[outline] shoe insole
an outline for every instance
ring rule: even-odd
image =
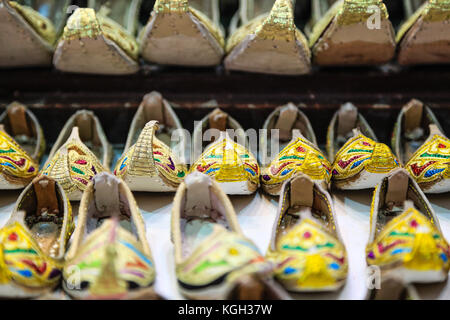
[[[405,143],[404,150],[404,157],[405,161],[409,161],[416,151],[422,146],[425,141],[424,139],[421,140],[409,141]]]
[[[193,219],[188,221],[184,220],[182,221],[182,225],[184,224],[183,236],[182,243],[182,248],[183,256],[186,257],[190,256],[195,249],[202,243],[214,232],[214,228],[219,224],[210,220],[200,219]]]
[[[60,225],[53,222],[38,222],[32,226],[31,231],[35,240],[37,241],[39,245],[42,250],[46,255],[50,255],[52,248],[56,248],[58,240],[59,235],[61,230]],[[55,254],[59,251],[59,247],[57,252],[54,251]]]
[[[292,210],[291,212],[288,212],[284,215],[278,228],[278,232],[277,236],[278,238],[285,235],[295,226],[300,223],[302,219],[308,218],[316,221],[323,225],[328,229],[330,229],[329,220],[325,215],[320,212],[315,210],[308,207],[304,207],[296,210]]]
[[[134,231],[132,222],[128,219],[123,219],[119,221],[119,226],[134,235],[135,233]],[[106,217],[108,218],[98,219],[96,228],[97,227],[98,229],[106,220],[110,219],[110,217]]]
[[[104,152],[103,147],[96,144],[91,141],[83,141],[83,142],[94,154],[97,158],[98,159],[101,161],[103,160],[103,156]]]
[[[377,233],[381,232],[384,228],[391,220],[404,212],[404,208],[402,207],[395,207],[391,210],[388,208],[382,209],[379,213],[377,217],[376,227]]]
[[[17,135],[19,136],[15,136],[14,139],[30,156],[33,155],[36,149],[36,143],[37,143],[35,138],[31,138],[27,136],[23,135]]]

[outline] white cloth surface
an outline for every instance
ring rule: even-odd
[[[365,248],[368,239],[370,207],[372,190],[363,190],[350,192],[336,192],[333,197],[337,213],[337,219],[347,251],[349,262],[349,274],[346,284],[343,289],[336,293],[295,295],[295,299],[347,299],[358,300],[367,298]],[[167,299],[183,299],[177,289],[173,252],[173,246],[170,240],[170,218],[173,194],[135,193],[136,199],[145,219],[147,230],[147,236],[150,243],[157,271],[156,290]],[[241,227],[246,236],[253,240],[260,250],[265,253],[269,243],[278,204],[276,198],[258,193],[252,196],[232,196],[231,200],[235,207]],[[428,197],[438,216],[445,237],[450,241],[450,198],[448,194],[432,195]],[[420,298],[425,299],[450,299],[450,283],[422,285],[415,287]],[[6,222],[20,193],[19,191],[0,191],[0,226]],[[76,217],[79,204],[73,203],[73,210]]]

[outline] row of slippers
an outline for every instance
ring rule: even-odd
[[[80,176],[80,171],[90,169],[94,153],[81,141],[77,128],[61,131],[73,136],[56,154],[61,164],[58,170],[52,170],[34,178],[20,196],[10,219],[0,233],[1,246],[0,291],[4,296],[25,297],[39,296],[60,283],[62,270],[64,288],[73,298],[158,298],[152,289],[155,273],[141,215],[128,185],[133,186],[125,175],[124,180],[105,172],[101,173],[94,166],[92,177]],[[296,170],[282,180],[278,214],[271,243],[266,258],[262,257],[251,241],[244,237],[237,224],[234,210],[226,194],[229,181],[221,181],[207,170],[196,169],[180,183],[174,201],[172,223],[172,239],[175,245],[176,271],[180,290],[186,297],[195,299],[252,298],[288,298],[274,280],[273,276],[290,292],[338,290],[345,282],[348,269],[345,248],[340,237],[331,196],[321,180],[316,180],[309,170]],[[442,234],[436,215],[419,185],[405,169],[397,168],[381,173],[387,167],[376,167],[377,181],[372,203],[370,240],[367,249],[367,263],[381,267],[383,280],[403,283],[444,281],[447,277],[449,247]],[[160,156],[171,149],[154,138],[150,149],[148,141],[155,132],[155,121],[148,126],[142,114],[158,111],[162,114],[174,113],[168,103],[157,92],[146,96],[132,127],[140,121],[149,130],[145,135],[132,130],[134,139],[143,139],[146,148],[134,147],[140,154]],[[433,119],[432,112],[417,101],[413,101],[401,111],[399,123],[427,123],[424,119],[418,121],[412,114],[426,114],[421,118]],[[22,106],[15,104],[7,109],[5,125],[12,129],[32,121],[32,114]],[[365,146],[368,154],[375,154],[374,164],[391,162],[375,150],[388,148],[365,139],[358,145],[348,146],[351,158]],[[298,128],[293,126],[293,143],[286,142],[292,151],[313,155],[317,164],[317,146],[294,133]],[[65,126],[89,128],[81,132],[96,132],[90,140],[101,139],[99,120],[85,114]],[[29,168],[20,158],[10,158],[20,146],[9,137],[1,147],[2,161]],[[217,109],[201,123],[201,130],[208,126],[218,128],[237,122]],[[71,248],[66,254],[66,244],[74,228],[69,199],[77,194],[71,188],[78,188],[81,200],[77,227],[73,235]],[[293,109],[298,114],[295,122],[305,128],[304,116],[295,106],[289,105],[275,110],[273,123],[292,118]],[[360,128],[369,128],[361,116],[354,117],[356,108],[346,104],[336,115],[332,124],[340,119],[347,126],[352,116]],[[141,170],[164,168],[150,180],[138,175],[142,186],[161,183],[167,170],[162,166],[151,166],[151,162],[138,162]],[[430,147],[421,156],[448,159],[449,145],[446,140]],[[219,154],[205,153],[217,161],[226,151],[245,148],[225,137],[211,145],[221,145]],[[34,152],[38,155],[43,143],[34,143]],[[419,128],[406,132],[417,139]],[[233,167],[224,163],[225,173],[233,173]],[[364,172],[352,180],[366,181]],[[284,155],[294,160],[302,157],[295,154]],[[405,151],[411,143],[409,139],[403,146]],[[249,159],[249,153],[237,158]],[[34,131],[41,131],[34,121]],[[106,151],[101,159],[109,159]],[[330,126],[339,131],[339,124]],[[30,158],[22,148],[22,155]],[[336,139],[335,144],[345,143]]]
[[[232,19],[229,38],[225,41],[225,32],[220,23],[219,0],[157,0],[148,23],[142,28],[137,39],[138,19],[142,0],[88,0],[88,8],[78,8],[65,22],[65,14],[70,8],[71,0],[37,2],[33,8],[17,1],[1,0],[0,5],[0,43],[4,44],[0,50],[0,67],[14,67],[52,65],[62,71],[80,73],[111,74],[131,74],[139,71],[139,56],[148,62],[165,65],[200,66],[218,66],[225,56],[224,64],[226,69],[260,73],[296,75],[310,72],[312,62],[318,65],[374,65],[387,63],[395,57],[397,50],[399,63],[404,65],[450,63],[450,51],[446,45],[450,40],[450,2],[446,0],[405,0],[406,20],[396,35],[384,3],[380,0],[312,0],[311,21],[307,29],[309,41],[294,23],[294,0],[241,0],[239,10]],[[378,13],[380,18],[372,17]]]
[[[178,188],[172,205],[171,238],[174,246],[175,272],[180,293],[190,299],[224,299],[261,300],[291,299],[288,293],[327,292],[339,290],[345,283],[349,272],[346,248],[342,241],[331,196],[322,186],[301,172],[283,183],[272,235],[266,255],[262,255],[254,243],[242,233],[231,201],[215,180],[203,173],[195,172],[188,175]],[[37,177],[21,194],[6,225],[0,231],[0,296],[10,298],[133,299],[162,299],[153,288],[156,277],[155,266],[147,239],[145,223],[131,191],[125,182],[111,174],[105,172],[97,174],[86,188],[81,199],[76,228],[72,217],[71,206],[63,187],[54,179],[44,176]],[[375,188],[371,209],[369,241],[366,248],[368,266],[379,267],[382,287],[390,290],[374,291],[384,299],[399,299],[404,288],[413,283],[435,283],[445,281],[448,277],[450,248],[441,231],[438,220],[429,202],[417,184],[404,169],[396,169]],[[66,297],[51,292],[62,283]]]
[[[124,180],[133,191],[156,192],[174,192],[187,174],[197,171],[213,177],[227,194],[242,195],[255,193],[260,185],[269,195],[279,195],[284,182],[300,171],[306,174],[327,189],[332,185],[338,189],[345,190],[367,189],[375,187],[386,175],[403,166],[416,181],[425,193],[442,193],[450,191],[450,144],[432,110],[417,100],[413,100],[400,111],[392,140],[394,154],[387,145],[377,142],[377,138],[365,119],[351,103],[344,104],[332,118],[328,131],[326,148],[328,157],[319,149],[313,129],[306,115],[296,106],[291,103],[278,108],[269,116],[264,125],[267,134],[260,140],[259,162],[248,148],[249,143],[242,127],[236,120],[220,109],[216,109],[201,120],[194,130],[193,136],[194,146],[198,145],[202,148],[199,156],[191,156],[193,162],[186,161],[187,139],[173,138],[177,129],[182,129],[181,123],[169,102],[156,91],[146,95],[132,122],[123,154],[115,164],[114,175]],[[0,190],[25,188],[39,173],[48,176],[60,182],[70,200],[78,201],[92,178],[98,173],[109,170],[113,153],[99,120],[91,111],[79,111],[67,121],[41,170],[38,165],[45,149],[45,144],[42,129],[33,113],[20,103],[12,103],[0,118]],[[207,137],[211,130],[217,130],[216,140]],[[229,134],[231,129],[235,134],[232,139]],[[189,169],[187,163],[192,163]]]

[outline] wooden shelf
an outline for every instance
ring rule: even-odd
[[[326,128],[335,110],[344,102],[351,101],[360,108],[382,141],[388,142],[399,109],[412,98],[420,99],[432,107],[445,129],[450,128],[450,66],[403,68],[393,65],[377,68],[335,68],[316,70],[310,75],[291,77],[238,73],[227,73],[220,67],[215,69],[161,68],[145,65],[139,74],[127,76],[106,76],[66,74],[50,69],[0,70],[0,106],[4,107],[14,99],[30,106],[43,123],[49,141],[54,141],[60,128],[75,109],[85,108],[94,110],[100,118],[111,141],[115,143],[123,143],[133,116],[144,94],[154,90],[161,92],[169,100],[177,104],[177,112],[186,128],[192,130],[194,120],[198,120],[216,106],[226,109],[246,128],[260,128],[268,114],[277,106],[290,102],[306,104],[305,112],[310,118],[320,142],[325,142]],[[204,102],[215,100],[217,104]]]

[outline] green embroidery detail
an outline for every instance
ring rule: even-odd
[[[322,245],[322,244],[317,245],[316,248],[320,249],[321,248],[332,248],[336,245],[335,244],[328,242],[327,243]]]
[[[178,172],[177,176],[181,178],[183,178],[185,176],[185,172],[183,171],[179,171],[181,172]]]
[[[155,161],[161,163],[161,161],[159,159],[155,158],[154,159]]]
[[[309,250],[300,246],[297,246],[293,247],[288,245],[284,245],[283,244],[282,249],[289,250],[294,250],[303,251],[305,252]]]
[[[425,153],[420,156],[421,157],[433,157],[437,158],[450,159],[450,156],[438,154],[433,154]]]
[[[362,152],[373,153],[373,150],[356,149],[351,149],[347,152],[350,153]]]
[[[440,239],[440,236],[437,234],[436,234],[432,236],[434,237],[432,238],[436,239]]]
[[[208,260],[209,261],[205,261],[196,267],[194,270],[195,273],[198,273],[208,268],[213,267],[226,266],[229,264],[224,260],[216,262],[211,262]]]
[[[299,160],[303,160],[306,158],[302,157],[301,157],[293,155],[294,156],[284,156],[279,159],[280,161],[283,160],[294,159]]]
[[[415,235],[410,233],[404,233],[393,231],[388,235],[391,236],[402,236],[415,237]]]
[[[96,260],[88,263],[84,262],[82,262],[77,266],[81,269],[92,268],[100,268],[101,266],[101,262],[100,260]]]
[[[247,159],[251,157],[247,154],[239,156],[242,158],[246,158]]]
[[[83,175],[85,175],[85,173],[81,170],[73,166],[71,167],[72,171],[74,171],[76,173]]]
[[[26,253],[37,254],[37,252],[33,249],[22,249],[18,248],[20,249],[6,250],[4,250],[4,253]]]
[[[15,150],[11,148],[8,150],[0,150],[0,154],[13,153],[15,152]]]
[[[221,159],[224,157],[221,155],[210,155],[205,158],[207,159]]]

